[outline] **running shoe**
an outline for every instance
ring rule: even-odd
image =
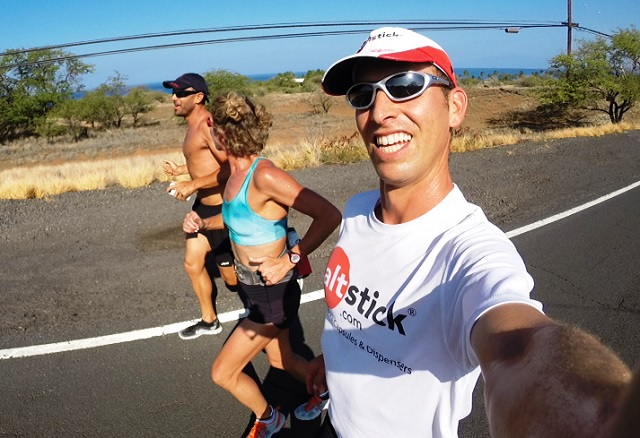
[[[222,326],[217,318],[211,323],[207,323],[201,320],[195,324],[188,327],[179,332],[180,338],[185,340],[194,339],[202,335],[207,334],[211,335],[220,333],[222,330]]]
[[[253,427],[250,432],[247,438],[269,438],[273,435],[277,433],[282,429],[284,425],[286,420],[286,416],[281,413],[277,409],[273,409],[273,414],[274,418],[268,421],[260,420],[256,420]]]
[[[326,409],[328,405],[329,401],[329,393],[328,391],[318,396],[314,395],[309,401],[297,407],[294,412],[295,417],[301,420],[311,420],[316,418],[321,415],[322,411]]]

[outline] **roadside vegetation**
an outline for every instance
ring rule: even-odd
[[[8,51],[0,55],[0,199],[24,199],[43,198],[65,192],[100,189],[115,185],[131,188],[167,181],[158,164],[163,157],[183,162],[179,148],[185,128],[176,117],[161,121],[149,116],[160,105],[170,102],[169,94],[141,88],[126,87],[127,77],[117,73],[94,90],[84,91],[80,84],[82,75],[90,73],[93,68],[60,50]],[[633,27],[621,29],[610,38],[580,43],[574,53],[553,58],[549,69],[530,75],[502,75],[497,72],[472,78],[467,72],[459,72],[459,80],[464,88],[500,88],[534,97],[537,105],[524,110],[515,110],[493,122],[491,129],[475,132],[461,128],[455,132],[451,151],[459,152],[511,144],[526,140],[541,141],[556,138],[603,135],[640,128],[634,108],[640,98],[640,31]],[[273,95],[299,95],[307,106],[309,115],[301,124],[321,126],[319,130],[308,133],[294,144],[270,144],[264,154],[287,170],[332,163],[350,163],[367,158],[357,135],[332,129],[329,118],[337,99],[324,95],[319,86],[323,71],[308,71],[304,78],[296,78],[293,72],[284,72],[265,82],[256,82],[245,76],[224,70],[214,70],[203,74],[213,95],[234,89],[260,99]]]

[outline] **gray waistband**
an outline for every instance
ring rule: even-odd
[[[234,260],[234,265],[235,271],[239,281],[246,285],[260,285],[265,286],[264,280],[258,271],[253,271],[248,267],[242,264],[238,260]],[[283,279],[278,282],[279,283],[288,282],[291,278],[293,276],[294,270],[290,270]]]

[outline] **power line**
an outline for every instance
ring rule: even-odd
[[[607,34],[596,30],[577,25],[573,27],[576,29],[599,36],[604,37],[611,38],[612,36],[611,34]]]
[[[401,20],[399,21],[357,21],[335,22],[320,22],[278,23],[258,25],[235,26],[218,28],[183,30],[105,38],[42,46],[33,48],[14,50],[7,50],[4,54],[17,54],[48,49],[57,49],[82,46],[143,39],[160,38],[209,33],[238,32],[246,32],[262,30],[290,29],[316,27],[337,27],[387,25],[409,26],[420,25],[443,26],[449,27],[454,26],[488,26],[492,28],[499,28],[511,26],[520,27],[541,27],[562,25],[558,22],[534,22],[526,20],[520,20],[516,22],[465,20]],[[432,30],[435,28],[427,28]]]
[[[382,24],[411,26],[414,31],[492,30],[490,29],[524,28],[565,27],[561,22],[545,22],[537,23],[529,21],[509,22],[485,21],[425,21],[373,22],[307,23],[273,24],[269,25],[232,27],[217,29],[206,29],[183,31],[178,31],[110,38],[53,45],[21,50],[7,51],[4,55],[27,53],[40,50],[48,50],[113,42],[184,35],[238,31],[270,30],[288,28],[330,27],[343,26],[373,26]],[[243,36],[166,44],[148,45],[80,54],[73,54],[42,60],[20,62],[0,67],[6,69],[36,65],[81,58],[105,56],[155,50],[194,46],[268,40],[320,37],[363,33],[365,29],[350,29],[348,30],[314,31],[294,33],[266,34],[250,36]]]

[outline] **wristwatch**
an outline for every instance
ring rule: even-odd
[[[290,262],[297,265],[300,262],[301,258],[300,254],[296,253],[290,253],[289,256]]]

